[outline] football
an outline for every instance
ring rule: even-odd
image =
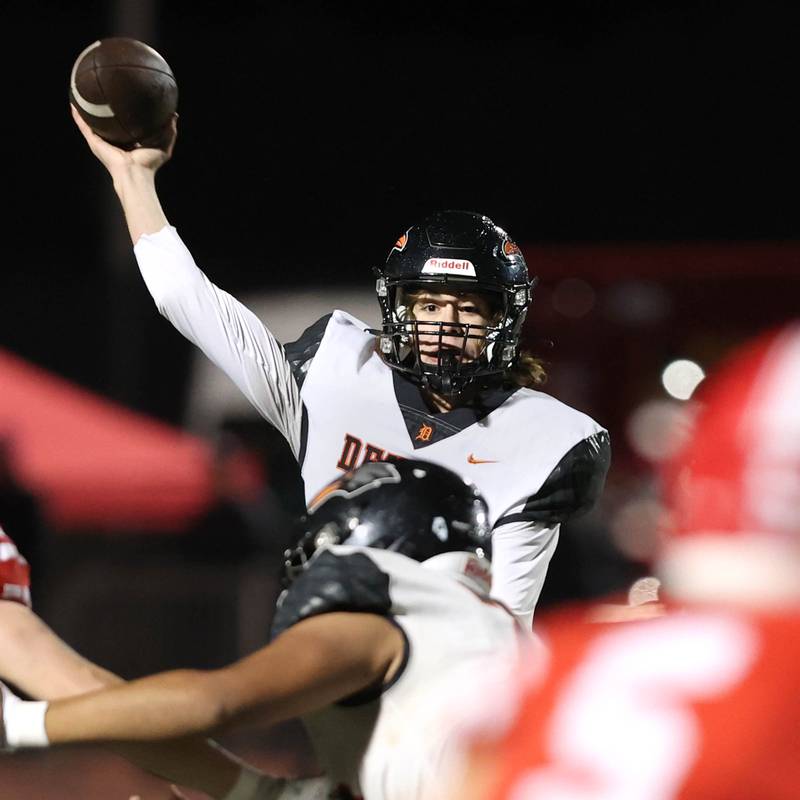
[[[168,126],[177,108],[178,90],[174,74],[164,58],[150,46],[136,39],[121,37],[111,37],[94,42],[82,51],[74,63],[70,78],[70,100],[93,131],[107,141],[124,149],[148,146],[157,147],[164,142]]]

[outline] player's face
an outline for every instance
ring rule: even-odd
[[[460,363],[468,363],[480,357],[485,348],[485,327],[493,323],[494,316],[488,300],[480,294],[452,294],[427,291],[416,292],[410,308],[411,316],[420,323],[433,322],[443,324],[426,328],[424,324],[418,325],[418,337],[421,361],[436,365],[441,351],[451,352]],[[471,336],[465,340],[465,333]],[[476,328],[466,326],[482,326]]]

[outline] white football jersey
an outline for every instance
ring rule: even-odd
[[[480,592],[480,580],[463,582],[435,567],[434,558],[430,568],[396,552],[351,546],[333,546],[316,555],[302,581],[287,592],[275,619],[280,631],[321,610],[336,611],[340,601],[348,610],[366,596],[365,611],[383,607],[385,616],[399,626],[406,641],[406,660],[388,687],[365,692],[302,718],[321,766],[333,785],[345,788],[349,794],[371,800],[412,800],[422,796],[423,787],[435,777],[453,739],[446,721],[420,730],[419,747],[408,748],[408,733],[428,718],[418,703],[430,684],[484,662],[515,654],[520,643],[532,641],[509,611]],[[338,579],[346,586],[357,582],[363,589],[358,597],[341,601],[341,594],[331,595],[328,585]],[[322,575],[315,579],[315,560],[321,556],[324,562],[316,565]],[[403,741],[405,758],[398,759],[397,746]],[[315,580],[325,585],[316,596]],[[318,602],[309,602],[309,597],[319,597]]]
[[[482,394],[478,401],[445,413],[433,413],[426,405],[418,386],[391,368],[381,358],[365,325],[345,312],[336,311],[311,326],[297,342],[281,346],[257,317],[229,294],[219,289],[200,271],[173,227],[165,227],[160,233],[142,236],[134,248],[141,272],[159,310],[233,380],[258,411],[284,435],[301,467],[307,502],[338,474],[369,460],[416,457],[448,467],[476,485],[487,501],[493,526],[493,594],[529,624],[558,538],[560,522],[591,506],[602,488],[609,461],[608,433],[592,419],[544,393],[525,388],[498,390]]]

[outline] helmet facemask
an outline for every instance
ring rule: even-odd
[[[510,287],[489,286],[474,282],[448,280],[390,279],[379,273],[376,288],[382,314],[382,327],[380,331],[380,350],[388,366],[409,376],[424,388],[447,397],[456,398],[468,388],[501,384],[506,371],[518,357],[520,333],[530,299],[530,284]],[[478,294],[487,299],[494,312],[490,324],[414,320],[410,307],[415,293],[427,289],[433,293],[460,294]],[[468,361],[463,359],[468,342],[478,340],[484,345],[478,356]],[[420,343],[421,335],[438,355],[435,362],[423,361]]]
[[[282,586],[286,588],[307,569],[314,556],[323,548],[341,543],[343,536],[339,525],[335,522],[326,523],[318,530],[304,531],[303,527],[308,523],[308,515],[303,515],[296,525],[300,533],[295,544],[284,551],[283,558]]]
[[[533,285],[522,252],[505,231],[484,215],[469,211],[441,210],[433,213],[400,236],[391,249],[384,266],[376,271],[376,288],[382,314],[382,328],[378,332],[381,352],[388,366],[405,374],[426,389],[455,400],[466,390],[477,392],[486,387],[501,385],[519,356],[519,340]],[[496,302],[497,314],[488,325],[470,326],[448,322],[437,323],[411,319],[402,296],[413,289],[427,289],[433,294],[475,294]],[[438,327],[440,333],[437,363],[423,361],[420,339]],[[473,345],[476,338],[483,343],[482,352],[476,359],[474,346],[468,360],[460,356],[466,344]],[[461,346],[453,334],[457,330]]]

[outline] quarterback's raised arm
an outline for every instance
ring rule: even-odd
[[[72,105],[71,112],[76,124],[92,152],[107,169],[112,179],[114,187],[122,205],[131,238],[134,244],[144,233],[154,233],[168,224],[155,188],[155,173],[171,156],[177,131],[175,119],[172,124],[172,134],[165,149],[143,148],[126,151],[111,145],[95,134]]]
[[[164,214],[155,187],[155,172],[170,158],[176,135],[175,121],[166,149],[143,148],[125,152],[95,135],[73,108],[73,117],[92,151],[108,170],[123,208],[141,273],[159,311],[187,338],[199,347],[209,359],[225,372],[260,413],[284,435],[297,457],[301,448],[302,409],[298,387],[282,347],[259,319],[237,300],[214,285],[196,265],[192,256]]]
[[[212,283],[196,264],[190,252],[174,229],[169,226],[156,233],[143,235],[136,244],[134,250],[143,279],[159,311],[188,339],[198,346],[213,363],[225,372],[259,413],[279,430],[288,441],[296,458],[300,454],[303,411],[299,385],[284,349],[258,317],[234,297]]]

